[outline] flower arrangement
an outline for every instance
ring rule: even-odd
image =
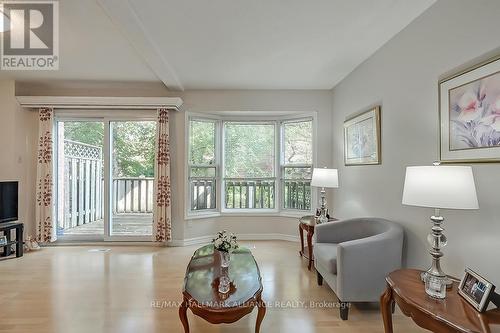
[[[216,249],[223,252],[229,252],[234,250],[238,248],[237,238],[236,237],[233,233],[229,233],[225,230],[218,232],[216,236],[212,241],[213,244],[215,248]]]

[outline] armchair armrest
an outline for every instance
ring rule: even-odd
[[[391,228],[387,232],[369,237],[365,238],[348,241],[338,244],[337,251],[337,290],[339,299],[343,301],[368,301],[366,300],[378,301],[379,298],[385,287],[385,277],[391,272],[401,267],[402,257],[402,250],[404,234],[401,228]]]

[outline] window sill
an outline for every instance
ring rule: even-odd
[[[203,214],[189,214],[185,215],[185,220],[193,220],[206,219],[220,217],[283,217],[297,219],[304,216],[314,214],[310,211],[301,211],[297,212],[291,211],[275,211],[271,210],[258,212],[245,210],[247,211],[232,211],[201,213]]]
[[[186,213],[183,219],[188,220],[206,219],[208,218],[220,217],[221,216],[220,212],[216,212],[212,211],[213,212],[195,213],[190,213],[192,214]]]
[[[297,218],[301,218],[301,217],[315,214],[311,211],[281,211],[280,214],[280,216],[284,217]]]

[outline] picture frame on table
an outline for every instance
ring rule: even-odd
[[[359,165],[374,165],[381,164],[381,116],[380,105],[375,107],[347,119],[344,123],[344,162],[346,166]]]
[[[467,163],[500,162],[500,55],[439,81],[438,91],[439,99],[440,143],[440,161],[446,163]]]
[[[458,293],[478,311],[481,312],[485,311],[490,301],[492,296],[494,295],[495,286],[490,282],[477,273],[470,269],[466,267],[464,276],[459,284]]]

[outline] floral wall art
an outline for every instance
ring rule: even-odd
[[[441,133],[440,137],[441,159],[446,162],[475,162],[500,161],[500,59],[496,58],[459,74],[451,78],[440,82],[440,105]]]
[[[355,165],[378,164],[381,162],[380,155],[381,146],[380,139],[380,107],[378,106],[374,108],[353,117],[351,117],[344,122],[344,153],[345,165]]]

